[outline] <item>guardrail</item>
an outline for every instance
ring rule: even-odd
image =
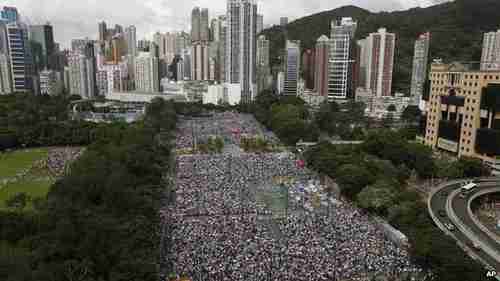
[[[491,193],[496,193],[500,192],[500,187],[496,187],[498,188],[492,188],[485,190],[483,190],[475,194],[468,200],[467,205],[467,210],[469,215],[475,224],[493,240],[499,244],[500,244],[500,240],[499,242],[497,235],[493,233],[476,218],[472,211],[472,210],[471,206],[473,201],[477,198],[485,195]]]

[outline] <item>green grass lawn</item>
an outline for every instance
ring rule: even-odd
[[[21,193],[24,192],[32,198],[44,197],[48,192],[53,181],[48,170],[35,168],[30,170],[30,171],[22,180],[8,184],[4,186],[0,185],[0,209],[6,208],[5,201],[17,193]],[[0,180],[14,177],[17,174],[26,169],[29,169],[34,163],[47,157],[48,153],[48,149],[44,148],[36,149],[22,150],[1,154],[0,155]],[[28,204],[27,209],[31,209],[32,205]]]
[[[32,166],[34,162],[46,158],[48,154],[48,149],[41,148],[39,149],[20,150],[6,153],[0,153],[0,179],[5,178],[13,177],[19,172]]]

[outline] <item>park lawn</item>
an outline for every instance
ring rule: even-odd
[[[21,150],[10,152],[4,153],[0,153],[0,179],[14,177],[18,173],[24,170],[29,168],[37,161],[48,157],[48,149],[44,148],[38,148],[36,149]]]
[[[6,208],[5,201],[17,193],[24,192],[32,198],[38,198],[45,197],[49,191],[52,184],[53,184],[53,180],[46,178],[41,179],[25,180],[10,184],[0,189],[0,210]],[[30,202],[25,209],[32,209],[32,204]]]

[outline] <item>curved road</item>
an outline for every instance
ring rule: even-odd
[[[447,234],[457,240],[457,244],[465,250],[472,258],[480,261],[488,270],[495,270],[500,273],[500,242],[484,231],[484,227],[475,223],[478,221],[473,218],[469,207],[472,200],[482,194],[486,194],[500,192],[500,178],[489,178],[487,179],[480,179],[475,181],[479,186],[464,198],[460,198],[460,189],[464,182],[463,180],[445,183],[430,195],[428,202],[429,213],[439,228]],[[450,223],[455,226],[455,230],[451,231],[444,226]],[[481,249],[474,249],[473,244],[479,245]],[[499,274],[496,278],[500,280]]]

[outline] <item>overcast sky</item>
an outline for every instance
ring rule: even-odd
[[[55,40],[67,48],[71,39],[88,37],[97,38],[97,22],[105,20],[109,26],[119,24],[123,26],[136,25],[138,39],[149,38],[155,32],[178,31],[182,30],[189,31],[191,9],[196,6],[209,8],[210,17],[225,13],[226,0],[3,0],[1,5],[16,6],[25,22],[34,24],[49,22],[54,26]],[[425,7],[437,2],[442,2],[446,0],[258,0],[259,6],[259,13],[263,13],[265,24],[277,24],[281,16],[288,16],[290,20],[318,12],[335,8],[346,5],[355,5],[373,11],[389,11],[405,9],[417,6]]]

